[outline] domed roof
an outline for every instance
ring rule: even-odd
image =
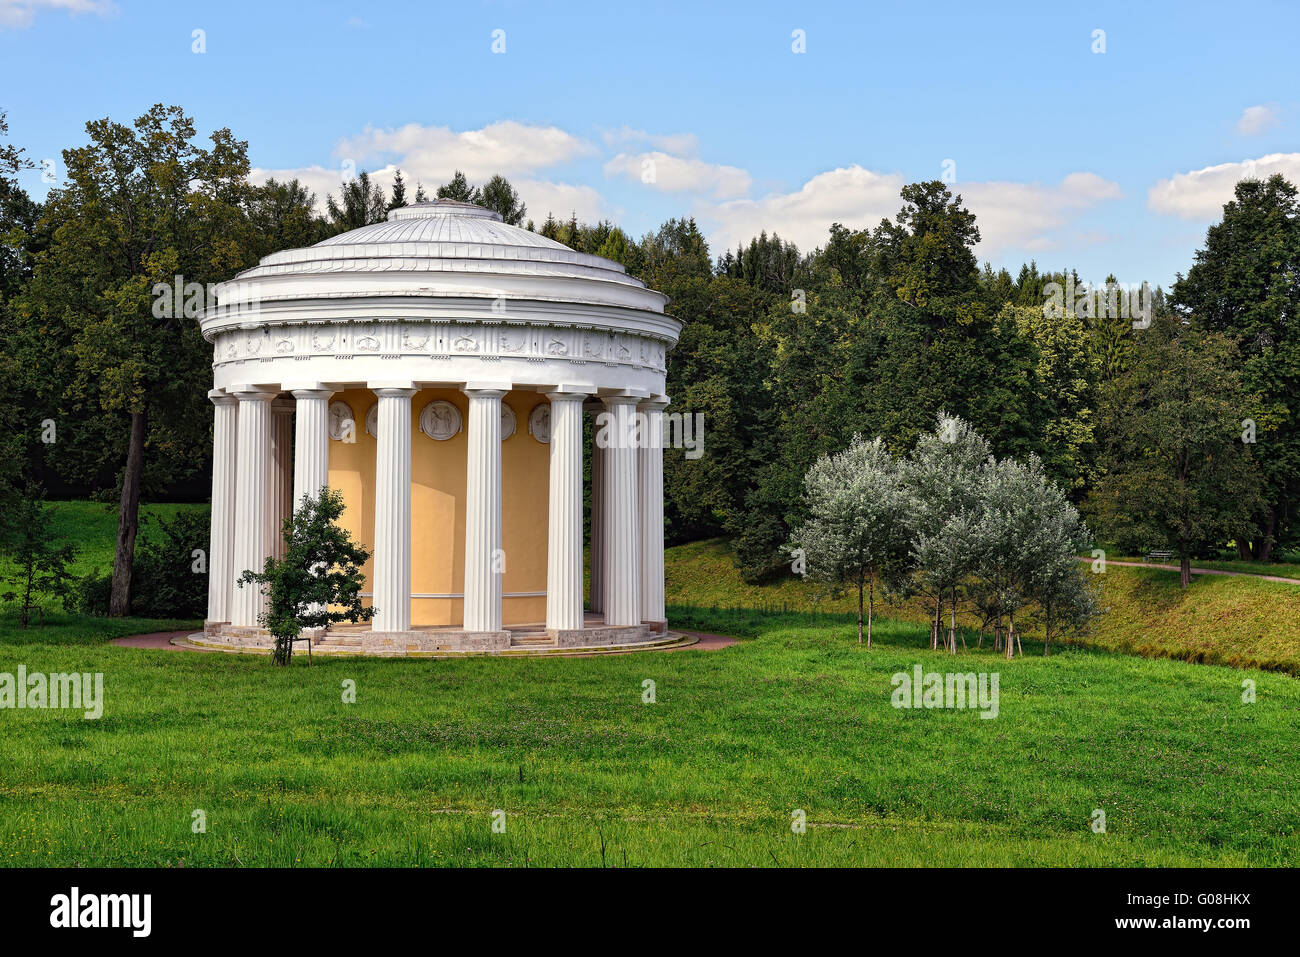
[[[382,322],[425,322],[524,323],[539,326],[582,326],[620,334],[647,335],[672,345],[680,335],[681,323],[664,312],[668,297],[629,275],[620,263],[575,250],[531,231],[506,224],[496,211],[448,199],[392,209],[386,220],[336,235],[312,246],[275,252],[218,287],[218,304],[207,309],[200,326],[211,341],[224,330],[299,323]]]
[[[528,230],[505,224],[499,213],[473,204],[452,200],[441,199],[397,208],[391,211],[386,222],[373,224],[337,235],[318,243],[317,247],[386,243],[462,243],[543,248],[572,253],[567,246]]]
[[[531,231],[504,223],[500,214],[483,207],[454,200],[441,199],[393,209],[385,222],[368,225],[329,238],[310,247],[281,251],[263,258],[259,265],[239,274],[238,281],[288,274],[409,271],[422,272],[470,271],[509,275],[527,274],[600,280],[645,289],[644,284],[626,275],[623,265],[601,257],[577,252],[563,244]]]

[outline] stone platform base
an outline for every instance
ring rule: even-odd
[[[666,622],[647,622],[633,626],[608,626],[594,616],[588,616],[588,625],[581,629],[548,631],[537,625],[514,626],[498,632],[474,632],[442,627],[419,628],[398,632],[376,632],[364,626],[339,626],[313,638],[310,649],[313,654],[387,657],[437,657],[467,655],[518,655],[587,653],[644,650],[694,642],[684,636],[668,632]],[[269,653],[275,642],[266,631],[222,622],[205,622],[203,631],[178,642],[187,646],[237,652]],[[305,637],[296,644],[295,651],[307,652]]]

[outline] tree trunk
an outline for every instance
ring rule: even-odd
[[[861,646],[863,642],[863,609],[864,587],[863,577],[860,572],[858,584],[858,642]]]
[[[132,413],[128,455],[123,475],[118,520],[118,525],[109,608],[110,617],[121,617],[129,613],[134,547],[138,529],[138,515],[145,440],[147,431],[147,412],[143,411]]]
[[[1270,562],[1277,522],[1277,506],[1268,508],[1265,525],[1259,546],[1259,561]]]
[[[948,632],[948,641],[950,653],[956,654],[955,612],[957,602],[955,588],[950,607],[950,622]]]
[[[1252,556],[1250,543],[1242,538],[1238,538],[1236,544],[1238,559],[1245,561],[1251,560]]]
[[[931,646],[932,650],[937,650],[941,625],[942,598],[936,598],[936,606],[934,619],[932,623],[932,639]]]
[[[867,648],[871,649],[874,606],[874,576],[869,583],[867,622]]]
[[[1008,622],[1005,644],[1005,659],[1010,660],[1014,657],[1015,641],[1015,637],[1014,620]]]
[[[1181,587],[1185,589],[1190,585],[1191,577],[1191,567],[1190,558],[1184,549],[1181,555],[1180,560],[1180,573]]]

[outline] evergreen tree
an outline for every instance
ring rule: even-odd
[[[406,186],[404,178],[400,168],[395,170],[391,198],[386,206],[389,211],[408,205],[406,195]]]
[[[333,623],[370,621],[377,609],[360,604],[364,578],[361,570],[371,554],[352,540],[350,533],[337,524],[344,510],[342,492],[325,487],[316,498],[304,496],[294,513],[285,519],[282,530],[285,547],[283,558],[267,557],[262,571],[244,570],[238,580],[239,587],[258,587],[267,597],[267,607],[259,621],[274,638],[273,662],[280,665],[289,665],[294,645],[304,630],[326,628]]]

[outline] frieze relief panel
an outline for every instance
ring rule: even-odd
[[[214,365],[282,359],[306,360],[315,357],[349,358],[374,356],[395,357],[410,355],[444,358],[477,356],[484,359],[519,358],[540,361],[550,359],[640,367],[665,372],[666,348],[662,341],[638,335],[605,330],[503,323],[356,322],[298,324],[219,332],[214,342]]]

